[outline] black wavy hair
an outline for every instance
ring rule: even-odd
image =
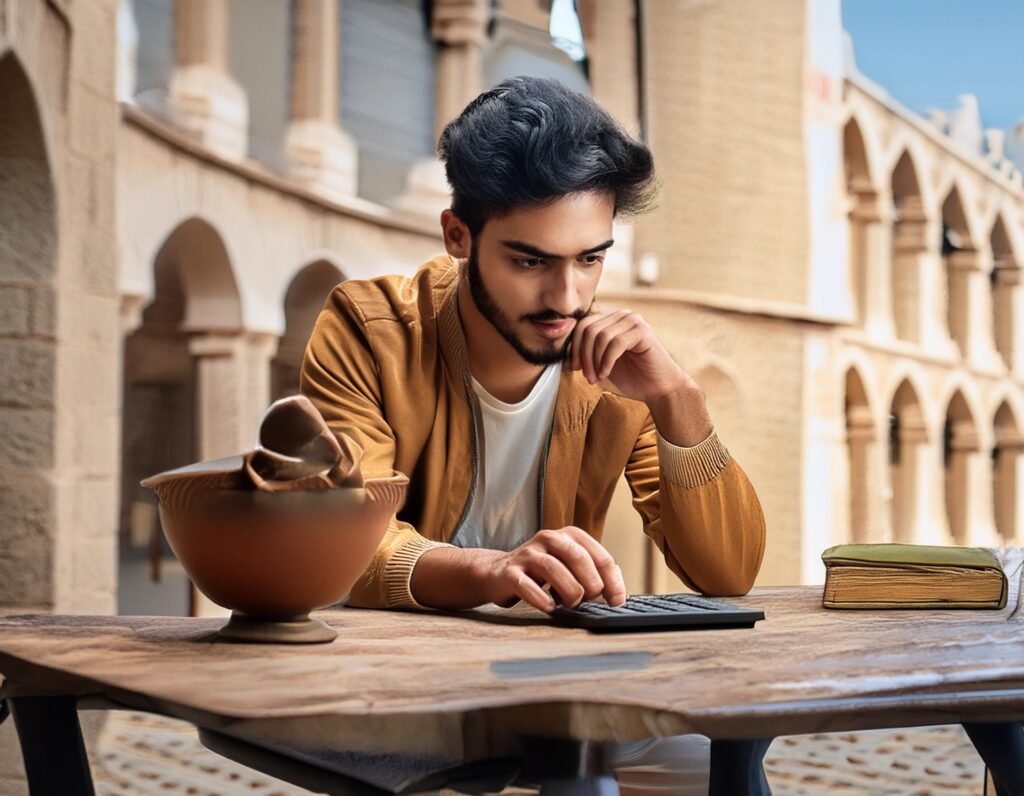
[[[647,147],[629,136],[591,97],[569,89],[556,80],[522,76],[506,80],[475,98],[442,132],[437,149],[453,193],[451,210],[465,223],[475,238],[487,221],[522,206],[540,205],[569,194],[597,190],[613,193],[615,214],[634,215],[651,208],[656,190],[652,152]]]

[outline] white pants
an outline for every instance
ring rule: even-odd
[[[613,757],[613,765],[619,784],[621,796],[707,796],[710,770],[710,739],[701,735],[690,734],[673,737],[654,738],[632,743],[620,744]]]

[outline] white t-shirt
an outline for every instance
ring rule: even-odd
[[[532,537],[538,531],[538,481],[542,459],[552,421],[559,383],[560,366],[556,363],[547,367],[527,397],[515,404],[508,404],[492,396],[473,378],[472,387],[479,400],[482,416],[483,438],[480,442],[482,463],[478,476],[478,483],[468,517],[451,542],[459,547],[510,550]]]

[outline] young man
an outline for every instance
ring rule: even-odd
[[[550,80],[514,78],[479,96],[444,130],[438,147],[453,193],[452,207],[440,215],[446,254],[427,263],[411,279],[392,277],[342,283],[334,290],[316,324],[302,366],[302,388],[333,428],[345,428],[364,448],[363,473],[403,472],[411,478],[408,499],[351,596],[352,604],[376,607],[468,608],[490,602],[508,607],[521,600],[547,612],[554,607],[553,591],[567,605],[599,597],[618,605],[627,597],[621,572],[600,542],[606,512],[618,479],[625,471],[645,530],[686,585],[708,595],[741,595],[750,589],[762,560],[765,536],[762,508],[748,479],[718,439],[697,383],[675,362],[642,317],[628,310],[601,312],[594,300],[616,215],[644,211],[653,197],[654,173],[650,151],[624,133],[597,103]],[[628,749],[636,760],[649,748]]]

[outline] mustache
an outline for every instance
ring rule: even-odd
[[[521,320],[541,322],[555,322],[563,320],[571,319],[579,321],[591,314],[590,310],[580,309],[568,315],[549,310],[523,315]]]

